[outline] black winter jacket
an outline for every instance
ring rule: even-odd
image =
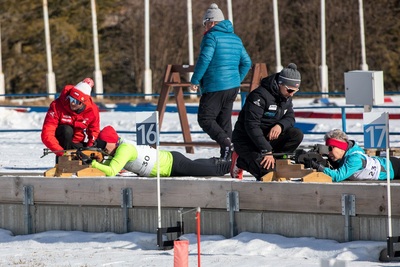
[[[232,141],[236,145],[246,145],[252,144],[259,149],[259,152],[264,151],[272,151],[272,147],[267,139],[267,135],[272,127],[278,124],[282,127],[282,132],[289,128],[294,126],[295,120],[292,101],[291,97],[287,99],[281,94],[277,81],[278,79],[279,73],[277,73],[264,78],[261,82],[260,86],[248,94],[244,105],[239,114],[239,116],[234,128]]]

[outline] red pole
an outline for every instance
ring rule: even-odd
[[[201,265],[200,254],[200,230],[201,232],[200,227],[200,214],[201,210],[199,206],[197,209],[196,215],[197,223],[197,241],[198,257],[198,267],[202,266]]]

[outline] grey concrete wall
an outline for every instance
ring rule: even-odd
[[[277,234],[289,237],[311,237],[336,240],[340,242],[346,241],[345,217],[341,215],[276,212],[244,211],[235,212],[234,219],[236,226],[236,233],[245,232]],[[125,233],[125,223],[123,213],[123,209],[119,207],[77,206],[55,205],[41,205],[30,206],[30,212],[32,220],[32,232],[36,233],[53,230],[96,232],[106,232]],[[351,240],[362,240],[385,241],[387,236],[387,218],[380,216],[357,216],[351,218]],[[201,235],[222,235],[228,238],[231,236],[230,219],[229,212],[225,210],[207,209],[202,209],[200,214],[201,220]],[[21,204],[0,204],[0,228],[8,229],[16,235],[28,234],[25,206]],[[136,231],[152,233],[156,233],[158,225],[157,207],[135,207],[129,209],[128,216],[129,216],[128,231]],[[178,208],[162,208],[162,227],[171,227],[176,226],[181,214]],[[185,233],[196,233],[196,211],[190,211],[182,215]],[[394,236],[399,234],[400,218],[392,218]],[[174,234],[169,234],[169,239],[175,239]]]

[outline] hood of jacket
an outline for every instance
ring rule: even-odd
[[[287,100],[287,98],[286,98],[281,94],[279,86],[277,82],[279,74],[278,72],[277,74],[271,75],[267,77],[262,79],[260,85],[268,91],[274,98],[278,100],[278,102],[286,102]]]
[[[210,29],[208,32],[218,31],[221,32],[229,33],[233,33],[234,31],[232,23],[228,20],[223,20]]]

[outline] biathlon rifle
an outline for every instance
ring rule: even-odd
[[[328,146],[317,144],[307,151],[303,149],[299,149],[297,150],[293,153],[272,153],[273,157],[277,159],[288,159],[292,160],[296,163],[299,164],[303,164],[305,168],[311,168],[311,162],[314,161],[326,167],[327,167],[331,164],[330,163],[327,156],[329,152]]]
[[[76,158],[81,159],[79,155],[84,154],[92,159],[99,160],[97,161],[101,161],[103,160],[105,156],[109,156],[109,154],[104,151],[100,148],[92,147],[81,147],[83,148],[79,148],[76,150],[63,150],[51,151],[50,149],[46,148],[43,149],[43,156],[42,154],[41,159],[49,154],[53,154],[61,152],[65,153],[63,154],[69,153],[69,155],[76,156]]]

